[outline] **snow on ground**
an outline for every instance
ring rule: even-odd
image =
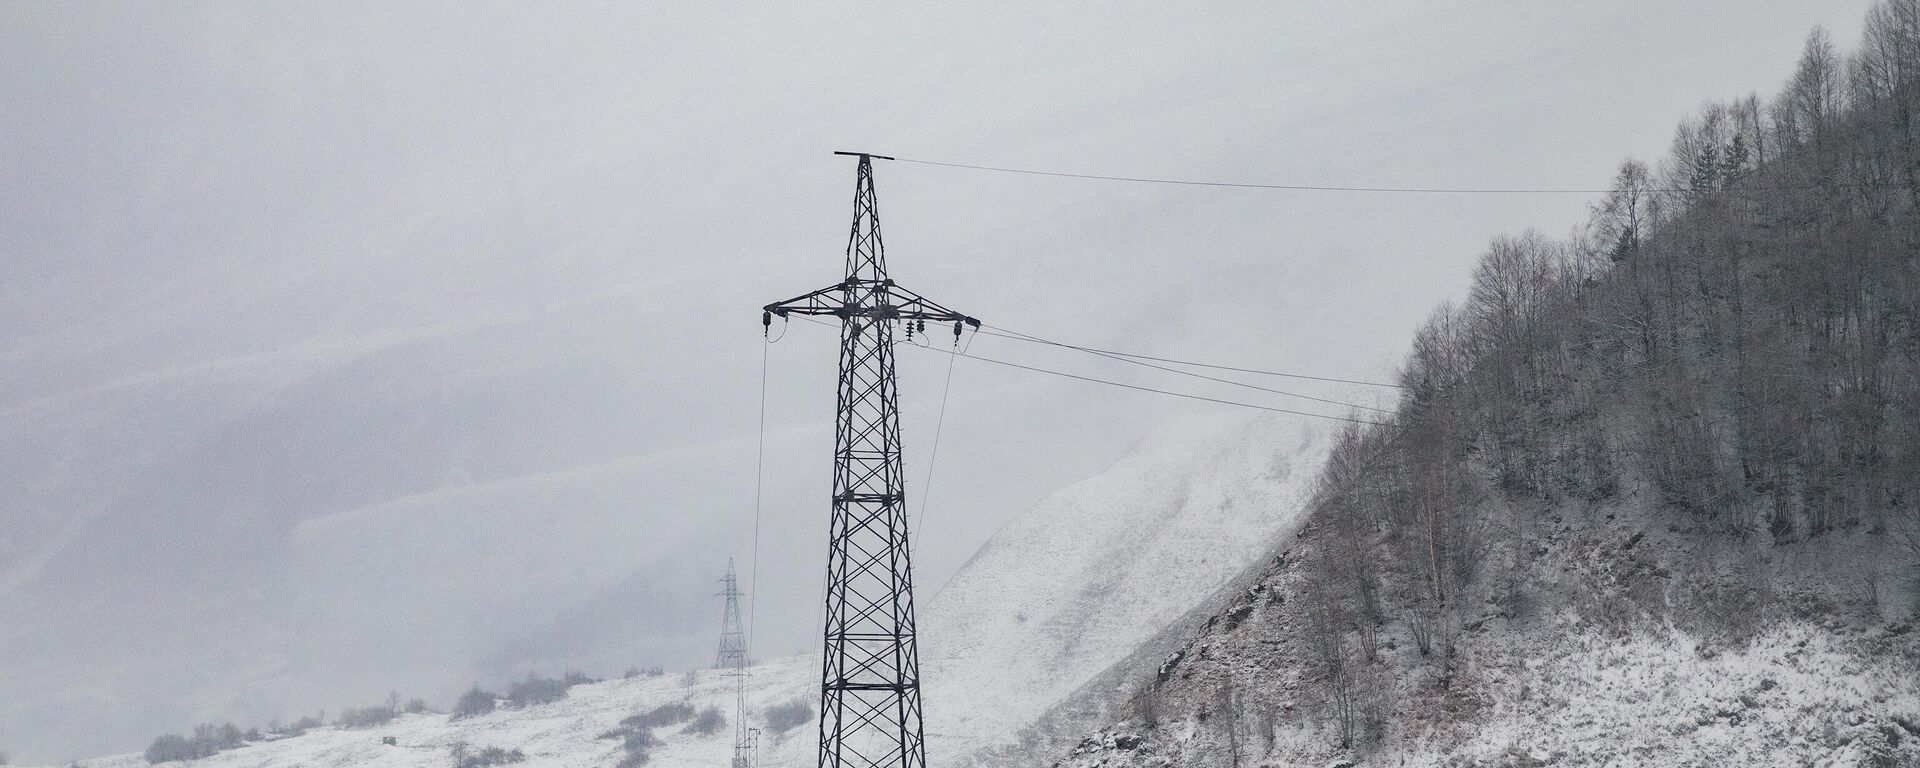
[[[1327,432],[1296,420],[1220,416],[1173,425],[1148,438],[1106,472],[1049,496],[995,535],[932,602],[924,615],[922,643],[930,762],[940,766],[971,752],[1012,743],[1020,728],[1214,592],[1296,525],[1326,452]]]
[[[1491,709],[1466,735],[1450,731],[1409,751],[1404,766],[1434,766],[1513,761],[1522,756],[1553,765],[1701,766],[1920,765],[1920,671],[1912,654],[1866,655],[1861,647],[1887,638],[1850,637],[1827,627],[1801,622],[1766,630],[1744,647],[1722,649],[1675,630],[1643,632],[1624,639],[1590,634],[1571,635],[1537,649],[1538,656],[1508,670],[1489,670],[1483,679]]]
[[[1335,747],[1328,722],[1316,722],[1306,706],[1274,712],[1264,733],[1259,715],[1242,718],[1238,757],[1222,745],[1218,721],[1192,715],[1162,724],[1161,739],[1141,729],[1137,721],[1117,725],[1089,738],[1065,761],[1068,768],[1164,768],[1171,765],[1345,766],[1349,768],[1458,768],[1466,766],[1634,766],[1638,767],[1749,766],[1755,768],[1901,768],[1920,765],[1920,650],[1912,642],[1913,625],[1890,622],[1868,627],[1801,621],[1786,621],[1737,644],[1653,624],[1622,635],[1566,621],[1548,629],[1474,637],[1447,704],[1428,698],[1392,703],[1420,710],[1409,736],[1356,751]]]
[[[526,768],[574,768],[582,766],[612,766],[623,757],[621,740],[596,738],[624,718],[666,703],[685,701],[700,707],[715,706],[732,718],[734,681],[721,670],[698,670],[693,687],[685,685],[681,672],[575,686],[563,701],[453,721],[445,713],[402,715],[387,725],[363,729],[319,728],[300,736],[242,747],[180,765],[195,768],[269,768],[371,766],[398,768],[446,768],[455,742],[466,742],[472,750],[494,747],[523,750]],[[701,737],[684,732],[684,725],[654,730],[661,744],[650,751],[649,768],[710,768],[727,765],[732,753],[732,722],[718,733]],[[811,659],[791,657],[753,667],[748,694],[754,710],[800,697],[811,702],[816,694],[818,669]],[[780,734],[763,734],[762,765],[772,768],[810,763],[817,730],[809,723]],[[139,753],[82,761],[84,768],[128,768],[148,765]],[[383,745],[383,737],[394,737],[397,745]],[[751,719],[755,726],[765,727],[756,713]]]
[[[1057,492],[1010,523],[973,557],[948,586],[927,603],[921,626],[929,759],[934,766],[960,765],[974,751],[1012,742],[1021,727],[1215,591],[1294,525],[1325,452],[1325,432],[1278,419],[1222,416],[1189,421],[1160,430],[1104,473]],[[610,766],[622,757],[618,740],[595,738],[629,715],[678,700],[732,712],[731,681],[716,670],[702,670],[689,690],[678,673],[577,686],[564,701],[459,721],[440,714],[403,716],[384,727],[352,730],[325,727],[297,737],[235,749],[194,763],[195,768],[279,768],[283,766],[445,766],[454,743],[522,749],[528,766]],[[779,659],[753,668],[748,698],[756,709],[798,698],[817,705],[818,661],[809,656]],[[665,744],[651,751],[650,767],[723,766],[731,756],[731,730],[700,738],[674,728],[656,731]],[[817,727],[809,725],[764,738],[762,765],[772,768],[812,763]],[[145,765],[138,754],[83,761],[90,768]]]

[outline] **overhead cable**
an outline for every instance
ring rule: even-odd
[[[1003,366],[1072,379],[1181,398],[1280,413],[1368,425],[1388,427],[1397,426],[1392,423],[1294,410],[1160,389],[1021,364],[957,351],[933,349],[957,356]]]
[[[1057,342],[1003,328],[995,327],[1000,333],[988,333],[992,335],[1075,350],[1118,361],[1172,373],[1235,386],[1329,404],[1390,414],[1392,410],[1260,386],[1247,383],[1144,362],[1141,357]]]
[[[929,350],[1003,366],[1088,382],[1187,399],[1265,411],[1367,425],[1387,427],[1397,427],[1394,423],[1295,410],[1161,389],[1043,368],[986,357],[959,350],[948,350],[931,346],[923,347],[917,344],[908,344],[912,348]],[[830,327],[831,323],[802,315],[800,319]]]
[[[1357,186],[1278,183],[1261,183],[1162,178],[1050,171],[896,157],[892,159],[898,162],[962,169],[1003,173],[1077,179],[1187,186],[1321,192],[1429,194],[1511,195],[1531,194],[1554,195],[1577,194],[1608,194],[1614,189],[1522,187],[1506,188]],[[1836,188],[1897,188],[1897,184],[1820,184],[1759,187],[1737,186],[1711,190],[1700,190],[1684,188],[1639,188],[1640,192],[1682,193],[1705,192],[1750,192],[1791,191]]]

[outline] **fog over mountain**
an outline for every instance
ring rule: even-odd
[[[443,702],[471,683],[539,671],[709,664],[725,557],[748,564],[758,656],[811,650],[823,567],[834,357],[831,331],[799,322],[773,328],[759,557],[751,546],[762,347],[758,306],[837,281],[853,190],[845,148],[919,159],[1098,174],[1306,184],[1603,187],[1624,154],[1657,155],[1703,96],[1769,88],[1792,73],[1791,52],[1815,22],[1855,39],[1866,0],[1827,3],[1613,3],[1553,9],[1497,2],[1372,8],[1325,2],[1228,13],[1086,4],[908,11],[880,4],[790,11],[692,6],[9,4],[0,13],[0,484],[0,750],[45,761],[138,748],[157,733],[211,718],[257,721],[374,702],[393,689]],[[1463,294],[1488,233],[1575,226],[1586,219],[1589,196],[1372,196],[1115,184],[890,162],[876,171],[894,277],[988,323],[1082,344],[1359,379],[1386,376],[1433,303]],[[927,496],[917,576],[930,595],[1002,525],[1053,491],[1094,474],[1159,426],[1215,407],[959,361],[930,484],[926,480],[947,357],[905,349],[900,357],[911,511]],[[1104,377],[1166,385],[1108,361],[982,336],[973,352]],[[1185,381],[1185,390],[1331,414],[1336,408]]]

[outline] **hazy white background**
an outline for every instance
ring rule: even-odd
[[[1782,82],[1813,23],[1851,40],[1865,1],[1828,2],[1121,5],[812,6],[790,11],[704,4],[0,4],[0,677],[0,750],[45,761],[127,748],[209,717],[250,722],[377,702],[391,689],[444,702],[459,688],[524,672],[708,664],[720,609],[711,594],[728,555],[748,566],[761,347],[757,306],[836,281],[850,213],[852,163],[832,149],[1074,172],[1305,184],[1599,187],[1625,155],[1658,156],[1675,121],[1701,102]],[[1461,293],[1477,250],[1492,234],[1534,226],[1558,235],[1583,220],[1588,196],[1401,196],[1192,188],[1004,175],[895,163],[877,167],[882,220],[896,279],[948,305],[1006,327],[1082,343],[1326,375],[1384,376],[1432,304]],[[962,361],[956,371],[919,562],[922,590],[937,588],[994,529],[1048,491],[1098,470],[1156,423],[1192,412],[1193,405]],[[834,361],[831,331],[797,322],[771,353],[767,479],[755,612],[760,656],[810,649],[821,577]],[[920,496],[945,357],[901,351],[911,497]],[[1086,373],[1244,397],[985,337],[972,350]]]

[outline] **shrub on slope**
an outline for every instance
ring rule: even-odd
[[[670,702],[658,706],[644,713],[630,717],[636,724],[654,728],[670,726],[689,721],[695,717],[697,711],[690,702]]]
[[[496,709],[499,698],[497,694],[483,690],[476,684],[457,699],[450,720],[457,720],[491,713]]]
[[[142,754],[149,763],[156,764],[166,762],[192,760],[211,756],[221,751],[243,746],[245,742],[244,733],[232,723],[218,724],[206,723],[195,727],[193,735],[189,737],[176,734],[166,734],[155,739]]]
[[[719,733],[727,724],[727,720],[716,707],[707,707],[702,710],[685,729],[686,733],[699,736],[708,736]]]
[[[451,755],[454,768],[486,768],[523,762],[526,756],[519,748],[508,750],[498,747],[490,746],[476,750],[471,748],[465,741],[453,743],[451,750]]]
[[[763,714],[769,733],[779,734],[813,721],[814,713],[808,701],[803,698],[795,698],[786,702],[767,707]]]

